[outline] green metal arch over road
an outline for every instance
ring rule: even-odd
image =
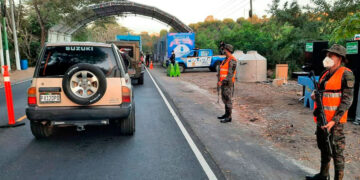
[[[133,14],[137,14],[153,18],[167,24],[173,28],[178,32],[192,32],[193,30],[174,16],[159,9],[155,7],[150,6],[137,3],[129,1],[112,1],[110,2],[102,3],[90,6],[82,9],[80,15],[75,16],[69,15],[64,22],[54,26],[49,30],[48,37],[48,42],[71,41],[72,34],[82,27],[91,22],[97,19],[109,16],[116,15]],[[69,23],[63,23],[65,22],[71,22]]]

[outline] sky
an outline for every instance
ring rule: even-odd
[[[250,0],[128,0],[138,3],[153,6],[158,8],[172,15],[176,16],[179,20],[188,25],[192,23],[203,22],[207,16],[212,15],[217,19],[231,18],[235,20],[240,17],[248,18],[248,12],[250,8]],[[171,28],[167,25],[155,19],[150,19],[152,18],[136,15],[129,15],[126,17],[119,17],[118,22],[122,25],[130,29],[135,33],[140,33],[145,31],[151,33],[159,33],[163,28],[168,30]],[[268,10],[272,0],[253,0],[253,13],[260,17],[267,14],[266,10]],[[297,0],[300,5],[305,5],[310,4],[310,0]],[[19,0],[14,0],[16,4]],[[283,4],[286,0],[281,0]],[[287,0],[291,2],[293,0]]]
[[[168,13],[177,17],[181,21],[188,25],[192,23],[203,22],[207,16],[212,15],[217,19],[231,18],[235,20],[240,17],[248,18],[248,12],[250,8],[250,0],[176,0],[178,1],[170,0],[130,0],[137,3],[154,6]],[[118,18],[118,22],[122,25],[132,30],[136,33],[146,31],[150,33],[158,33],[161,29],[165,29],[169,30],[171,28],[163,23],[156,20],[150,18],[137,15],[129,15],[124,18]],[[260,16],[267,15],[266,9],[267,11],[273,0],[253,0],[253,14]],[[305,5],[310,3],[310,0],[298,0],[300,5]],[[283,3],[285,0],[280,1]]]

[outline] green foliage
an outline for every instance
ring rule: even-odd
[[[289,72],[300,71],[301,67],[304,63],[304,51],[306,42],[317,40],[331,40],[342,43],[347,39],[353,37],[355,33],[360,33],[360,13],[353,14],[351,13],[359,9],[360,0],[334,0],[332,4],[325,0],[312,0],[316,6],[311,8],[309,7],[302,7],[295,1],[288,1],[281,5],[279,0],[274,0],[267,11],[272,15],[269,19],[265,17],[259,18],[255,16],[251,19],[239,18],[235,21],[231,19],[217,20],[209,16],[205,21],[190,25],[196,33],[196,46],[199,48],[212,48],[214,52],[218,52],[218,46],[220,41],[232,44],[235,49],[246,51],[255,50],[259,53],[267,58],[269,68],[275,68],[276,64],[280,64],[285,63],[289,64]]]
[[[288,63],[290,71],[298,71],[304,60],[304,47],[306,42],[314,40],[331,40],[331,43],[337,43],[344,44],[344,42],[360,32],[360,0],[311,0],[314,6],[301,7],[295,0],[287,1],[283,4],[280,3],[281,0],[273,0],[267,12],[271,15],[268,19],[266,16],[260,18],[255,15],[252,19],[239,18],[235,21],[231,19],[218,20],[210,16],[203,22],[189,25],[196,33],[196,46],[199,48],[211,48],[217,55],[219,42],[223,41],[234,45],[235,49],[246,51],[255,50],[267,58],[269,67],[274,68],[276,64],[283,63]],[[29,59],[30,64],[34,64],[40,50],[42,33],[47,35],[47,31],[54,25],[63,21],[70,24],[75,23],[85,17],[91,16],[94,12],[85,8],[89,5],[101,2],[111,1],[113,0],[24,0],[22,5],[17,5],[15,14],[17,19],[19,44],[22,57]],[[102,41],[113,40],[116,34],[126,34],[132,31],[120,25],[119,25],[114,17],[110,17],[94,21],[90,26],[81,28],[72,38],[77,41]],[[153,45],[159,38],[167,34],[168,30],[162,30],[159,36],[146,33],[141,33],[143,41],[143,52],[149,52],[153,51]],[[10,46],[11,50],[13,50],[11,35],[9,30]],[[44,25],[41,29],[41,22],[39,19],[39,14]],[[174,32],[173,27],[168,32]],[[37,5],[39,12],[34,9]]]
[[[333,42],[339,43],[339,41],[341,41],[345,39],[349,39],[353,38],[355,34],[360,34],[360,12],[358,13],[356,13],[347,17],[343,20],[340,23],[338,27],[336,27],[332,35],[331,40]]]

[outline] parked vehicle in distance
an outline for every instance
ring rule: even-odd
[[[132,79],[136,79],[138,84],[141,84],[141,86],[144,82],[144,78],[145,66],[142,61],[141,59],[140,42],[138,41],[108,41],[108,43],[112,43],[116,45],[118,48],[123,50],[130,56],[131,60],[129,68],[129,74]]]
[[[181,57],[176,57],[176,61],[179,63],[180,71],[184,73],[186,69],[199,68],[209,68],[211,72],[212,71],[215,72],[219,70],[220,65],[222,61],[226,59],[226,57],[224,56],[215,56],[213,55],[213,51],[210,49],[195,49],[193,50]]]
[[[356,34],[354,37],[354,40],[360,40],[360,34]]]

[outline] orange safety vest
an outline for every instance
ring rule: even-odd
[[[328,122],[332,121],[333,118],[341,102],[342,96],[341,85],[342,87],[342,80],[343,74],[345,70],[351,71],[351,70],[345,67],[340,67],[325,84],[325,90],[323,93],[322,101],[323,103],[324,111],[327,121]],[[347,122],[347,118],[348,112],[347,110],[341,118],[340,121],[341,125],[342,124]],[[323,81],[325,77],[329,72],[330,71],[326,71],[323,76],[320,78],[319,83]],[[315,116],[314,118],[315,122],[317,122],[317,118]],[[316,102],[315,104],[315,109],[316,107]]]
[[[228,59],[224,60],[220,66],[220,82],[222,82],[227,77],[229,69],[229,64],[231,60],[237,61],[235,57],[234,56],[230,56]],[[232,81],[234,84],[235,80],[236,70],[235,70],[233,76]]]

